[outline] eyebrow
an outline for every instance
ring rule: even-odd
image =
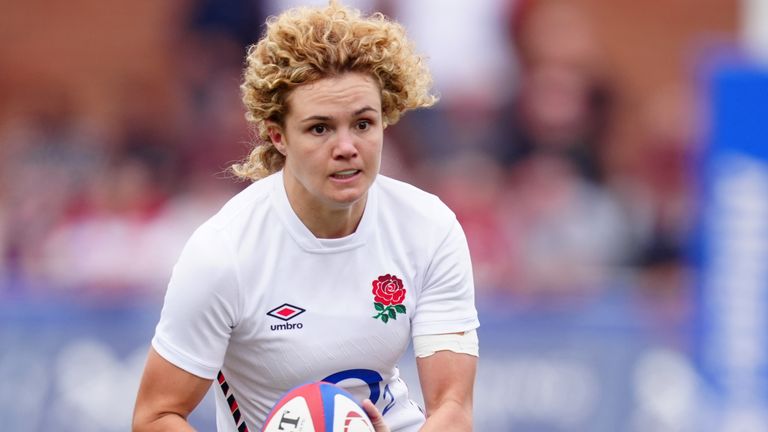
[[[333,116],[313,115],[305,118],[301,120],[301,122],[316,121],[329,121],[333,119]],[[378,113],[378,111],[372,107],[366,106],[359,109],[352,113],[352,116],[355,117],[360,115],[366,112],[371,111]]]

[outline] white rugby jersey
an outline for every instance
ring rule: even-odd
[[[479,327],[475,306],[471,263],[465,236],[453,213],[435,196],[404,183],[379,175],[370,189],[364,213],[355,234],[339,239],[317,239],[290,208],[281,171],[254,183],[231,199],[218,213],[198,228],[188,241],[172,273],[160,319],[151,345],[166,360],[197,376],[215,380],[218,431],[259,431],[271,407],[286,391],[306,382],[323,380],[337,383],[361,400],[370,397],[394,432],[414,432],[425,422],[421,410],[410,398],[396,366],[413,336],[467,331]]]

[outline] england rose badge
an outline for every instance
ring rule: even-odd
[[[401,279],[394,275],[386,274],[379,277],[372,282],[372,293],[374,297],[374,307],[377,313],[373,318],[380,319],[385,323],[392,319],[397,319],[397,314],[402,314],[406,313],[406,308],[403,304],[406,294],[406,290]]]

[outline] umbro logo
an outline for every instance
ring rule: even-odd
[[[305,312],[305,309],[292,305],[286,303],[273,309],[266,314],[284,321],[288,321]]]
[[[303,323],[288,323],[288,321],[306,311],[305,309],[285,303],[267,312],[267,315],[287,322],[284,324],[271,325],[270,329],[274,331],[277,330],[284,330],[299,329],[303,328]]]

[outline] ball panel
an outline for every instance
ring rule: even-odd
[[[334,384],[323,382],[315,382],[296,387],[284,395],[275,405],[268,416],[262,432],[373,432],[373,427],[365,412],[350,393]]]
[[[333,432],[373,432],[374,429],[369,419],[362,408],[349,396],[342,394],[338,394],[334,396]]]
[[[286,398],[282,399],[280,406],[273,410],[268,419],[262,432],[283,432],[287,431],[304,432],[324,432],[315,429],[310,407],[305,397],[292,395],[289,393]]]

